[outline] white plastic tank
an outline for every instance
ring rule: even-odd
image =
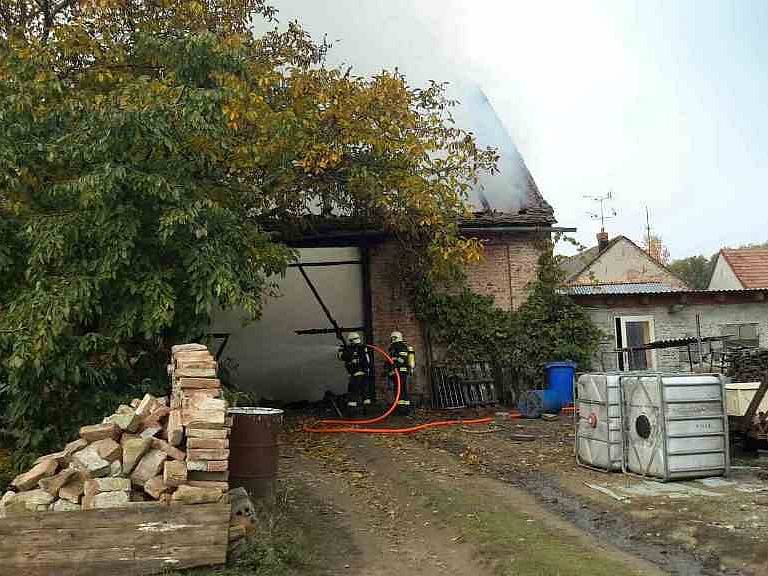
[[[576,450],[577,462],[582,465],[607,471],[622,471],[623,456],[622,415],[620,388],[620,374],[593,373],[580,376],[576,384],[576,392],[578,412],[576,430]]]
[[[625,442],[624,471],[665,480],[724,475],[729,474],[728,420],[725,407],[724,380],[720,375],[700,374],[682,375],[640,375],[621,376],[621,386]]]

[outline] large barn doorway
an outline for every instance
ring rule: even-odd
[[[219,313],[214,318],[210,332],[230,335],[220,359],[232,367],[231,380],[241,389],[255,394],[260,398],[284,402],[320,400],[328,390],[336,394],[346,393],[346,373],[343,366],[336,358],[338,343],[327,318],[298,268],[292,266],[278,283],[281,296],[267,301],[261,320],[242,326],[242,313],[233,312]],[[358,247],[301,248],[299,261],[339,325],[349,329],[365,329],[365,287],[362,251]],[[296,331],[318,332],[322,330],[330,332],[297,335]]]

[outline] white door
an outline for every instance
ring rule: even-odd
[[[637,349],[655,340],[654,318],[650,316],[626,316],[617,318],[617,327],[620,331],[617,335],[617,347],[625,350],[623,354],[622,371],[654,370],[656,365],[655,350],[641,350]]]

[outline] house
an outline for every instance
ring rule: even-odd
[[[745,289],[768,288],[768,248],[760,247],[755,248],[723,249],[719,252],[715,263],[708,288],[712,290]]]
[[[609,287],[573,286],[565,288],[573,300],[585,308],[593,321],[603,333],[600,349],[594,360],[593,368],[606,371],[621,370],[636,370],[687,371],[690,367],[689,346],[695,363],[697,359],[697,335],[706,340],[728,337],[727,341],[715,341],[711,345],[720,353],[723,347],[768,347],[768,289],[722,290],[702,290],[676,289],[659,284],[654,287],[648,284],[616,284]],[[627,350],[651,344],[657,349],[645,350]],[[708,352],[710,345],[708,341],[703,352]]]
[[[646,283],[659,284],[677,289],[685,289],[689,287],[685,283],[631,240],[621,235],[609,240],[608,234],[603,231],[597,235],[598,244],[562,261],[561,266],[566,274],[565,285]]]
[[[400,330],[417,352],[417,369],[414,380],[415,396],[429,396],[429,343],[399,279],[399,247],[396,241],[377,230],[354,230],[340,222],[333,226],[321,228],[292,241],[312,288],[297,267],[290,268],[284,278],[277,279],[277,288],[281,296],[268,301],[260,321],[243,326],[240,313],[232,312],[216,314],[209,332],[229,336],[221,360],[224,367],[229,369],[233,384],[257,397],[287,402],[320,400],[327,391],[339,394],[346,391],[347,375],[335,355],[338,343],[326,313],[313,295],[314,288],[335,320],[348,332],[353,330],[364,333],[366,342],[387,349],[391,331]],[[496,146],[501,154],[500,173],[483,179],[470,198],[476,214],[460,223],[465,235],[481,239],[485,246],[485,259],[465,270],[469,285],[475,292],[493,296],[500,307],[513,310],[524,301],[527,285],[535,278],[542,239],[548,239],[555,223],[554,211],[543,197],[522,158],[483,94],[478,91],[462,99],[475,121],[468,123],[481,144]],[[377,361],[377,384],[381,390],[385,382],[383,361]]]
[[[765,267],[766,282],[761,286],[732,283],[717,289],[704,291],[692,289],[628,238],[620,235],[611,240],[602,231],[598,236],[598,245],[569,258],[562,264],[567,277],[563,290],[587,310],[590,317],[603,334],[600,349],[594,360],[594,368],[601,370],[656,370],[669,371],[688,370],[698,360],[698,336],[706,340],[705,352],[726,347],[754,347],[768,345],[768,258]],[[744,279],[757,283],[758,275],[735,265]],[[739,264],[753,256],[732,258]]]

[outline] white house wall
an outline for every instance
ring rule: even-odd
[[[579,284],[602,283],[660,282],[666,285],[684,287],[683,283],[672,274],[656,263],[637,247],[627,240],[622,238],[614,244],[606,251],[571,283]]]
[[[708,288],[712,290],[742,289],[743,286],[722,254],[719,254],[717,260]]]
[[[618,369],[616,353],[615,318],[621,316],[653,316],[656,340],[672,339],[696,336],[696,313],[700,314],[702,337],[723,335],[723,327],[727,324],[746,324],[757,323],[760,347],[768,346],[768,303],[761,302],[738,304],[685,305],[673,308],[674,312],[666,305],[610,306],[591,306],[582,304],[594,322],[605,333],[599,351],[594,360],[593,369],[610,371]],[[656,350],[656,368],[662,370],[688,369],[687,360],[681,363],[679,349]]]
[[[278,280],[281,296],[267,301],[261,320],[243,326],[241,312],[216,313],[210,332],[227,332],[231,335],[223,356],[225,361],[234,363],[233,381],[237,386],[262,398],[287,402],[305,400],[320,400],[327,389],[338,394],[346,391],[347,376],[343,366],[336,358],[337,341],[334,335],[296,335],[294,330],[332,327],[307,286],[298,269],[289,268],[284,278]],[[345,327],[363,326],[364,322],[363,280],[361,265],[352,264],[340,266],[304,268],[338,323]],[[300,250],[301,262],[319,262],[360,260],[358,248],[313,248]]]

